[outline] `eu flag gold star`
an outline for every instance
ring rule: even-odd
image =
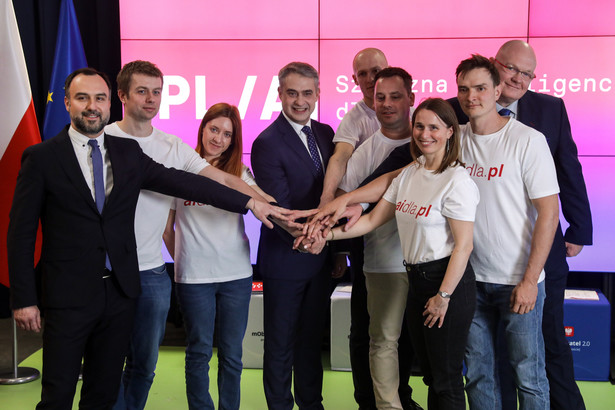
[[[47,100],[46,103],[48,104],[49,102],[53,102],[52,96],[53,94],[53,92],[48,92]]]

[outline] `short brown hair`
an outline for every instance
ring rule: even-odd
[[[460,75],[464,75],[468,72],[472,70],[482,68],[486,69],[489,73],[491,77],[494,86],[500,85],[500,76],[498,71],[493,62],[489,59],[481,55],[477,54],[473,54],[470,58],[464,60],[457,66],[456,73],[456,78],[459,78]]]
[[[148,61],[139,60],[135,60],[124,65],[117,76],[117,86],[119,90],[127,94],[130,93],[129,92],[133,74],[142,74],[148,76],[160,78],[163,82],[163,75],[160,69],[154,64]]]

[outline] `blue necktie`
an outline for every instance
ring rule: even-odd
[[[97,140],[91,139],[87,142],[92,148],[91,155],[92,163],[93,167],[94,181],[95,201],[99,212],[101,214],[104,206],[105,196],[105,188],[103,178],[103,172],[102,155],[100,150],[98,144]]]
[[[102,213],[105,200],[105,186],[103,178],[103,170],[102,155],[97,140],[91,139],[87,142],[92,148],[91,155],[94,178],[94,182],[95,200],[99,213]],[[107,252],[105,258],[105,267],[111,271],[111,265]]]
[[[500,116],[504,116],[506,117],[511,116],[512,112],[512,111],[506,108],[503,108],[498,112]]]
[[[308,146],[311,157],[318,175],[323,175],[323,169],[322,164],[315,139],[311,129],[309,126],[304,126],[301,131],[306,135],[307,139]]]

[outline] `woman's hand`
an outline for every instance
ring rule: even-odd
[[[450,300],[450,298],[444,298],[437,294],[428,300],[425,306],[425,310],[422,315],[426,317],[424,325],[430,328],[437,324],[438,324],[438,328],[441,328],[447,311]]]

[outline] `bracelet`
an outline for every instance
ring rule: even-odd
[[[334,233],[333,229],[330,231],[332,236],[330,240],[333,241],[334,239]]]

